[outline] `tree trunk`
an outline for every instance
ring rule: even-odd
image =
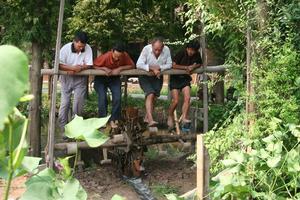
[[[43,60],[42,59],[42,48],[40,44],[33,41],[32,46],[32,64],[30,72],[30,93],[34,95],[34,100],[30,101],[29,112],[29,127],[30,145],[31,149],[30,154],[33,156],[40,156],[41,154],[41,111],[40,113],[41,107],[41,96],[42,84],[41,69]]]
[[[224,104],[224,79],[225,73],[223,72],[219,72],[218,74],[221,78],[221,80],[217,81],[214,86],[213,88],[214,92],[213,92],[215,95],[215,103],[220,104]]]

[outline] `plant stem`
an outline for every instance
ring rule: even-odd
[[[12,121],[10,117],[9,118],[9,160],[8,167],[9,173],[7,182],[6,187],[4,198],[4,200],[7,200],[9,195],[9,192],[13,175],[14,171],[13,166],[13,142],[12,125]]]
[[[78,159],[78,140],[76,140],[76,151],[74,163],[72,175],[72,178],[75,173],[77,163]]]
[[[17,148],[17,152],[15,157],[14,158],[13,163],[13,167],[15,168],[20,155],[22,149],[25,141],[26,139],[26,134],[28,123],[28,119],[25,119],[25,120],[22,133],[20,142]]]

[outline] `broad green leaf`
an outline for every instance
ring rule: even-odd
[[[268,153],[265,149],[260,149],[259,153],[259,157],[261,157],[263,159],[268,159],[266,158],[270,157],[269,151]]]
[[[228,167],[238,164],[237,161],[230,159],[225,159],[227,160],[223,160],[221,161],[224,166],[227,167]]]
[[[22,102],[24,102],[32,100],[34,97],[34,95],[29,94],[31,95],[26,95],[22,97],[21,97],[19,101]]]
[[[57,188],[55,182],[56,175],[54,171],[52,169],[46,168],[26,181],[25,186],[26,184],[26,190],[24,194],[22,196],[20,200],[42,200],[40,199],[47,200],[58,200],[59,196]]]
[[[15,108],[10,116],[12,119],[12,131],[13,135],[12,146],[13,150],[17,148],[19,145],[22,134],[24,127],[26,118]],[[9,124],[5,122],[5,126],[2,132],[6,150],[7,152],[9,148]]]
[[[282,151],[283,144],[282,141],[278,141],[280,142],[274,143],[272,142],[267,145],[266,150],[270,151],[268,152],[273,152],[277,154],[280,154]]]
[[[283,121],[279,119],[274,117],[273,119],[272,117],[272,119],[269,124],[269,125],[271,129],[271,130],[275,131],[278,127],[278,125]]]
[[[277,155],[279,156],[273,157],[268,158],[267,163],[267,164],[270,168],[274,168],[277,167],[281,160],[281,155]]]
[[[245,158],[245,157],[244,153],[235,151],[231,152],[230,151],[229,158],[233,160],[234,160],[238,163],[240,164],[244,162]]]
[[[295,85],[299,87],[300,87],[300,77],[298,77],[295,81]]]
[[[124,200],[126,199],[121,196],[116,194],[110,199],[113,200]]]
[[[42,184],[38,182],[36,182],[31,184],[27,187],[25,192],[20,199],[21,200],[58,200],[58,196],[55,190],[55,188],[53,184],[49,182],[43,182]]]
[[[25,184],[28,188],[31,184],[37,183],[41,184],[45,184],[48,183],[53,184],[53,180],[55,179],[56,175],[54,171],[51,169],[47,168],[41,171],[37,174],[33,176],[28,180],[27,180]]]
[[[293,149],[287,153],[287,167],[289,172],[298,173],[300,172],[300,156],[299,152],[298,152],[294,149]]]
[[[10,114],[19,101],[19,100],[23,95],[28,86],[28,79],[29,75],[28,60],[25,54],[19,49],[13,46],[5,45],[0,46],[0,95],[1,99],[0,108],[0,130],[4,129],[4,121],[6,117]]]
[[[61,196],[63,196],[59,199],[64,200],[85,200],[87,199],[87,195],[84,191],[85,194],[85,195],[82,193],[83,189],[78,180],[74,178],[71,178],[66,181],[63,187],[62,193]],[[79,196],[78,194],[79,192]]]
[[[176,194],[167,194],[165,195],[168,200],[183,200],[185,199],[180,197]]]
[[[5,144],[4,135],[1,131],[0,133],[0,164],[2,159],[3,160],[4,160],[6,156],[6,150],[5,146],[6,146]]]
[[[109,116],[105,118],[92,118],[84,120],[83,118],[76,115],[74,119],[66,125],[65,129],[65,133],[67,137],[81,140],[85,140],[88,144],[89,146],[93,147],[97,147],[101,145],[106,142],[109,138],[98,130],[99,128],[104,126],[107,122],[110,116]]]
[[[262,139],[262,141],[266,142],[264,143],[269,143],[274,141],[275,140],[277,139],[273,136],[275,135],[269,135],[269,136]]]
[[[299,129],[300,127],[293,124],[290,124],[289,127],[289,129],[294,136],[298,138],[298,142],[300,139],[300,130]]]
[[[25,156],[22,161],[22,163],[20,168],[16,170],[15,174],[17,175],[15,176],[20,176],[27,173],[34,173],[37,168],[39,164],[42,159],[42,158],[37,157],[33,157]]]
[[[71,176],[71,172],[72,172],[71,168],[69,164],[69,159],[75,156],[70,156],[63,158],[59,158],[59,161],[63,168],[62,174],[63,172],[63,177],[66,179],[70,177]]]

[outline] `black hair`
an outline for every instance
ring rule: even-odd
[[[88,40],[88,37],[86,32],[79,31],[75,33],[74,39],[77,43],[79,41],[85,44],[87,44]]]
[[[196,51],[198,51],[200,47],[200,43],[198,41],[194,40],[195,41],[190,41],[186,46],[186,48],[191,48],[195,50]]]
[[[126,51],[126,47],[124,43],[120,42],[118,42],[113,46],[112,51],[115,51],[122,52]]]

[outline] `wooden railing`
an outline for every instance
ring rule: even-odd
[[[120,75],[134,76],[143,75],[150,75],[148,76],[154,75],[151,73],[143,70],[137,69],[133,69],[129,70],[125,70],[120,73]],[[106,75],[104,71],[95,69],[88,69],[75,74],[73,75],[87,75],[85,76],[94,75],[104,76]],[[207,66],[206,71],[207,73],[214,72],[221,72],[225,71],[225,66],[223,65],[219,65],[217,66]],[[188,74],[185,70],[171,69],[170,69],[162,72],[163,75],[169,75],[184,74]],[[42,69],[41,72],[42,75],[54,75],[56,74],[54,70],[55,69]],[[204,72],[204,68],[202,67],[194,70],[190,73],[196,74],[200,74]],[[67,73],[68,72],[59,70],[57,74],[62,75],[67,75]]]

